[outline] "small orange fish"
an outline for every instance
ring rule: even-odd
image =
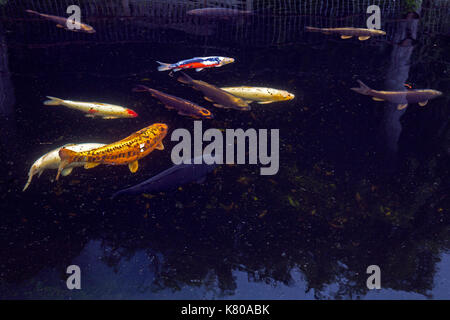
[[[81,160],[86,163],[84,167],[86,169],[93,168],[101,164],[118,165],[127,165],[133,174],[138,170],[138,160],[146,156],[155,149],[162,150],[164,149],[162,142],[168,131],[168,125],[160,123],[156,123],[138,131],[127,137],[119,141],[92,150],[80,152],[75,152],[65,148],[61,148],[59,155],[61,160],[56,178],[57,181],[61,173],[67,165],[73,162],[78,162]]]

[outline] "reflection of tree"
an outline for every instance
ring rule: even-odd
[[[271,284],[282,283],[286,285],[292,285],[291,272],[297,268],[303,273],[310,289],[314,289],[316,297],[327,297],[326,288],[333,283],[338,283],[339,287],[333,298],[358,296],[367,293],[365,269],[372,264],[379,264],[383,272],[383,287],[426,294],[433,286],[433,279],[440,252],[449,248],[447,233],[448,220],[442,211],[448,201],[439,192],[439,185],[433,186],[437,173],[442,172],[444,163],[440,163],[434,169],[428,181],[425,177],[419,185],[414,179],[421,174],[420,169],[407,174],[396,183],[375,185],[365,182],[358,186],[350,185],[344,193],[335,178],[327,176],[325,171],[320,170],[311,175],[310,171],[301,172],[294,168],[283,168],[284,175],[280,181],[290,181],[285,185],[263,184],[263,179],[250,175],[245,178],[227,168],[225,175],[241,182],[231,190],[223,186],[223,196],[219,199],[211,187],[201,187],[202,197],[195,201],[195,208],[189,196],[196,187],[192,186],[172,197],[151,200],[151,211],[158,212],[157,218],[140,226],[133,224],[129,226],[136,235],[128,240],[129,234],[122,238],[109,237],[117,232],[109,229],[103,236],[106,246],[119,246],[135,250],[141,246],[149,248],[164,257],[157,262],[154,290],[169,288],[177,290],[186,285],[197,286],[204,285],[213,291],[217,284],[221,294],[233,294],[236,287],[231,270],[241,270],[248,273],[250,281],[259,281]],[[181,209],[174,213],[167,213],[174,205],[175,201]],[[245,201],[233,203],[235,195],[240,193]],[[228,191],[234,195],[227,198]]]

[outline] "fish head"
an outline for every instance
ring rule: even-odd
[[[295,95],[291,93],[286,91],[282,91],[280,95],[281,100],[288,101],[286,100],[291,100],[295,98]]]
[[[82,31],[86,32],[87,33],[95,33],[96,31],[93,27],[85,24],[81,24],[81,27]]]
[[[430,89],[430,94],[431,92],[432,96],[437,97],[442,95],[443,93],[441,91]]]
[[[168,126],[166,124],[160,123],[156,123],[152,125],[153,129],[157,129],[155,130],[158,131],[159,135],[163,135],[164,136],[166,135],[168,130]]]
[[[219,57],[219,62],[220,66],[221,66],[232,63],[236,60],[234,58],[224,57]]]
[[[201,113],[202,118],[207,119],[214,119],[214,118],[213,114],[207,109],[203,108],[199,110],[200,115]]]
[[[132,118],[138,117],[138,114],[134,111],[130,109],[126,109],[126,112],[125,110],[127,117]]]

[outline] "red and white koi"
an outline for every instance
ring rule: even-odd
[[[92,117],[90,118],[99,117],[106,119],[129,118],[134,118],[138,116],[136,112],[130,109],[121,106],[103,103],[91,102],[81,102],[61,99],[53,97],[47,96],[48,100],[44,101],[44,105],[55,106],[61,105],[84,112],[86,113],[85,117]]]
[[[158,71],[166,71],[171,70],[175,72],[184,69],[195,69],[197,72],[203,70],[204,68],[219,67],[233,62],[236,60],[233,58],[224,57],[218,56],[211,56],[207,57],[196,57],[189,59],[180,61],[176,63],[171,64],[169,63],[165,63],[157,61],[160,65],[158,68]]]

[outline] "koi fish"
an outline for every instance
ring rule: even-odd
[[[182,164],[172,166],[171,168],[167,169],[152,177],[134,186],[120,190],[112,195],[112,199],[120,195],[128,195],[146,193],[164,192],[192,182],[203,183],[206,179],[207,174],[214,170],[218,166],[215,162],[214,164],[211,155],[203,155],[191,160],[189,164],[182,163]],[[201,164],[195,164],[199,158],[203,159]]]
[[[285,101],[294,99],[295,95],[284,90],[280,90],[271,88],[261,87],[255,87],[241,86],[239,87],[222,87],[221,89],[243,99],[248,103],[255,101],[259,104],[267,104],[280,101]]]
[[[31,182],[34,175],[38,174],[39,178],[45,169],[58,169],[61,159],[59,156],[59,150],[62,148],[66,148],[73,151],[77,152],[86,151],[101,147],[105,145],[100,143],[84,143],[80,144],[67,144],[51,151],[45,154],[35,161],[31,167],[28,173],[28,180],[23,189],[24,192],[29,186]],[[82,166],[86,163],[82,162],[73,162],[65,168],[61,173],[63,176],[67,176],[72,172],[73,168]]]
[[[373,36],[377,36],[386,35],[386,31],[374,29],[356,28],[351,27],[335,28],[318,28],[306,26],[306,30],[312,32],[320,32],[326,34],[340,34],[342,39],[348,39],[354,37],[352,36],[357,36],[360,41],[366,40]]]
[[[165,71],[169,70],[178,71],[184,69],[190,69],[194,68],[198,72],[205,68],[218,67],[235,62],[234,58],[223,57],[219,56],[211,56],[209,57],[195,57],[190,59],[184,60],[178,62],[173,64],[155,61],[161,65],[158,67],[158,71]]]
[[[96,32],[95,29],[91,26],[84,23],[78,22],[76,20],[52,15],[44,14],[31,10],[24,10],[27,12],[31,14],[37,15],[43,18],[51,21],[57,23],[56,27],[63,28],[66,30],[77,32],[94,33]],[[67,24],[70,24],[74,26],[74,28],[70,29]]]
[[[65,100],[49,96],[46,97],[50,100],[44,101],[44,105],[52,106],[56,106],[61,105],[87,113],[85,116],[93,118],[98,117],[105,119],[130,118],[134,118],[138,116],[136,112],[130,109],[115,105],[103,103],[91,102],[80,102],[68,100]]]
[[[351,88],[351,90],[355,91],[361,94],[366,95],[372,96],[372,99],[376,101],[387,101],[393,103],[398,104],[397,109],[401,110],[407,107],[409,103],[417,103],[421,106],[425,106],[428,102],[428,100],[435,98],[443,94],[441,92],[436,90],[430,89],[416,89],[404,91],[380,91],[374,90],[370,88],[361,81],[357,80],[360,86],[359,88]]]
[[[93,168],[101,164],[116,165],[128,165],[130,172],[135,173],[138,169],[138,160],[146,156],[155,149],[164,150],[162,142],[167,133],[168,128],[166,124],[156,123],[138,131],[127,137],[119,141],[89,151],[75,152],[67,148],[60,148],[59,155],[61,159],[56,178],[57,181],[61,173],[67,166],[74,162],[81,162],[85,163],[84,168],[89,169]]]
[[[213,115],[209,110],[198,105],[190,101],[174,96],[165,93],[145,86],[144,85],[140,85],[133,89],[134,92],[150,92],[152,96],[159,100],[165,105],[167,109],[174,109],[178,110],[178,115],[188,116],[197,119],[203,118],[204,119],[213,119]]]
[[[181,72],[181,76],[177,79],[179,82],[187,84],[191,86],[195,89],[201,91],[204,95],[204,99],[213,103],[214,106],[220,108],[230,108],[239,110],[244,111],[249,111],[251,108],[246,101],[227,92],[213,85],[200,80],[195,80],[190,77],[185,73]]]
[[[233,18],[249,16],[253,15],[253,12],[249,10],[242,10],[227,8],[217,7],[212,8],[203,8],[190,10],[185,13],[189,16],[193,16],[201,18],[222,19],[228,20]]]

